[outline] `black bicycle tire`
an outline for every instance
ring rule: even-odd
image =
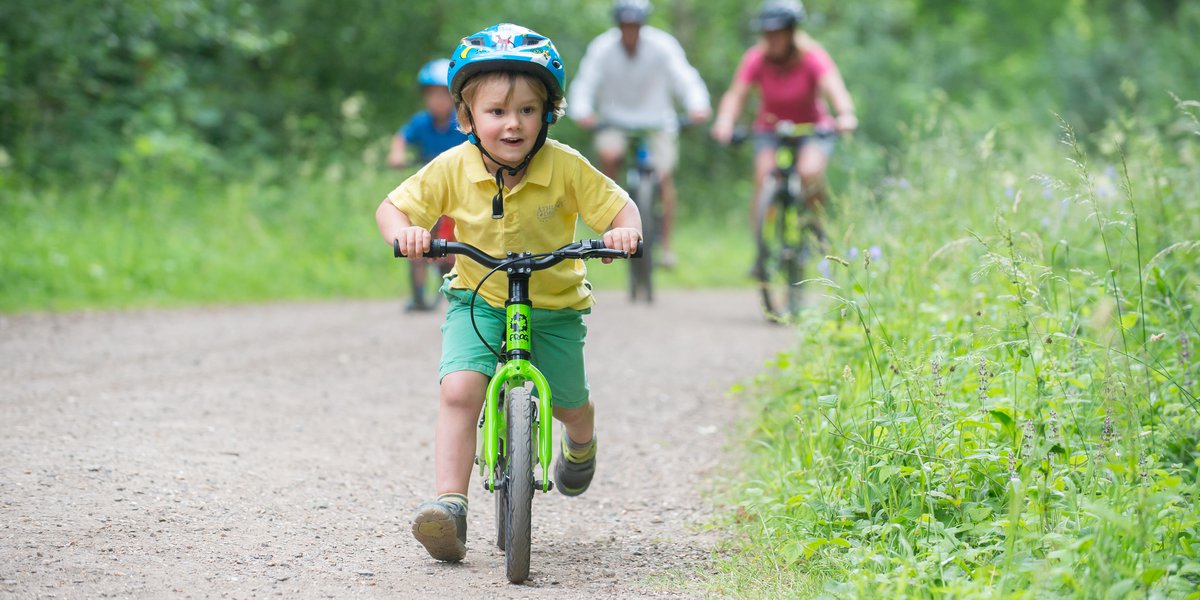
[[[657,188],[653,173],[641,172],[634,199],[641,217],[643,236],[641,258],[630,263],[631,284],[631,300],[636,301],[642,296],[646,302],[653,302],[653,274],[659,217],[657,213],[655,198]]]
[[[796,211],[796,199],[791,197],[786,180],[781,181],[773,174],[764,183],[756,207],[757,211],[756,222],[757,252],[755,273],[760,285],[761,304],[766,317],[774,321],[785,320],[799,311],[800,293],[795,284],[799,279],[799,263],[803,240],[799,238],[790,242],[784,238],[790,233],[798,235],[798,230],[786,231],[786,220],[790,211]],[[771,207],[775,208],[774,215],[769,215]]]
[[[530,565],[531,539],[531,520],[533,489],[533,414],[531,394],[527,388],[511,388],[506,399],[508,452],[506,485],[505,562],[507,579],[513,583],[522,583],[528,578]]]
[[[508,488],[505,484],[505,479],[507,475],[507,452],[505,448],[506,440],[501,438],[494,474],[497,487],[493,490],[495,498],[496,542],[498,549],[502,551],[506,549],[506,525],[508,509]],[[501,403],[507,400],[507,388],[502,393]],[[503,405],[499,410],[504,411]]]

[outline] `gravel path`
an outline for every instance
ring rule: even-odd
[[[393,597],[600,598],[696,596],[697,590],[661,589],[663,576],[704,565],[715,539],[699,527],[712,515],[704,496],[708,476],[728,452],[725,442],[741,402],[726,393],[731,385],[761,371],[764,362],[789,343],[787,330],[762,323],[752,293],[741,291],[665,293],[654,308],[629,305],[621,295],[603,295],[589,322],[589,368],[602,442],[597,478],[586,495],[568,499],[556,493],[535,496],[532,571],[527,585],[509,586],[494,539],[492,498],[473,480],[467,561],[455,566],[431,561],[409,533],[410,510],[432,493],[432,423],[435,417],[440,315],[404,315],[397,301],[273,305],[164,311],[0,316],[0,598],[74,597]]]

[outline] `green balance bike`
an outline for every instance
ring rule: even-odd
[[[466,243],[434,239],[425,257],[439,258],[454,254],[467,257],[490,269],[476,288],[470,304],[473,325],[475,300],[481,287],[490,276],[502,270],[507,274],[509,291],[505,311],[505,337],[499,351],[475,329],[481,340],[496,354],[500,366],[488,383],[479,427],[482,431],[477,459],[485,488],[496,495],[496,545],[505,552],[506,576],[511,583],[522,583],[528,578],[530,565],[532,501],[535,489],[547,493],[554,488],[550,477],[553,452],[552,400],[547,378],[531,363],[531,320],[530,279],[533,272],[551,267],[565,260],[600,258],[631,258],[625,252],[606,248],[602,240],[581,240],[547,253],[510,253],[504,258],[493,257]],[[540,478],[535,478],[535,465],[540,465]],[[403,257],[396,244],[394,256]],[[640,257],[640,250],[631,256]]]

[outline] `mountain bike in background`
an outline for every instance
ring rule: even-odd
[[[649,140],[656,130],[624,127],[603,122],[597,128],[597,132],[607,129],[614,129],[623,132],[627,138],[630,157],[625,163],[626,167],[623,187],[639,209],[642,225],[642,259],[629,264],[629,293],[631,302],[643,301],[651,304],[654,295],[653,275],[657,242],[661,234],[662,217],[661,182],[653,161]]]
[[[803,280],[805,264],[810,261],[815,250],[826,241],[820,215],[807,204],[805,191],[796,167],[798,150],[807,137],[829,138],[837,135],[835,131],[810,124],[797,124],[785,121],[778,124],[773,134],[775,138],[775,166],[765,179],[754,206],[754,232],[756,248],[753,276],[758,282],[763,310],[768,319],[783,322],[793,318],[802,307],[802,291],[798,283]],[[742,131],[734,136],[734,142],[746,140],[750,135]]]

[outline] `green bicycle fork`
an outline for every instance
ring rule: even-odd
[[[530,361],[531,351],[531,305],[528,300],[516,299],[506,303],[505,361],[489,382],[486,392],[483,416],[483,434],[481,444],[481,467],[485,469],[485,487],[492,492],[497,487],[496,474],[497,458],[507,430],[505,412],[502,408],[502,400],[507,389],[524,386],[528,381],[533,383],[537,399],[537,425],[535,445],[542,471],[539,486],[544,493],[551,489],[550,464],[553,448],[551,391],[547,379]]]

